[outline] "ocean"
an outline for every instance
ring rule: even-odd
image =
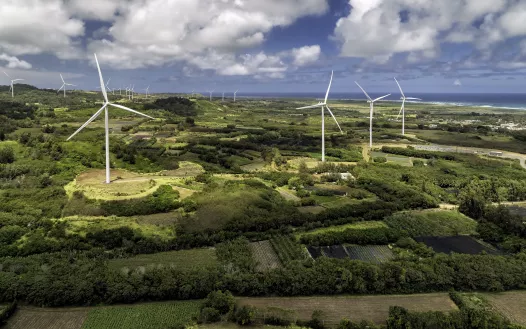
[[[526,94],[515,93],[511,94],[485,93],[411,93],[406,96],[420,98],[423,100],[418,102],[436,104],[441,104],[457,106],[469,106],[526,110]],[[303,98],[312,100],[315,99],[323,99],[324,94],[320,93],[246,93],[238,92],[237,97],[240,98],[271,98],[269,99],[290,98],[299,99]],[[329,99],[336,100],[365,100],[365,96],[360,93],[341,93],[335,92],[330,94]],[[400,101],[400,94],[396,93],[386,98],[386,100],[395,101]],[[373,99],[384,95],[388,93],[368,93]]]

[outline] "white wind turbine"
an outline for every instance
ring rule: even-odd
[[[330,81],[325,97],[324,102],[318,102],[320,103],[314,105],[297,108],[298,110],[302,109],[306,109],[315,108],[321,107],[322,129],[322,162],[325,162],[325,128],[324,113],[324,109],[326,108],[336,123],[341,133],[343,134],[343,132],[341,128],[334,115],[330,109],[327,104],[328,94],[329,96],[330,89],[332,82],[333,74],[333,70],[331,73],[331,77]]]
[[[234,103],[236,100],[236,95],[239,90],[236,90],[234,93]]]
[[[10,90],[8,91],[11,91],[12,97],[14,97],[14,82],[18,81],[22,81],[25,79],[12,79],[11,78],[4,70],[4,74],[10,79],[11,79],[10,86]]]
[[[63,83],[60,89],[58,91],[57,89],[57,94],[62,88],[64,92],[64,97],[66,97],[66,86],[75,86],[77,85],[67,83],[65,82],[61,74],[60,75],[61,79]]]
[[[112,89],[110,88],[109,87],[109,83],[111,80],[111,79],[110,77],[106,83],[106,87],[107,91],[112,92]],[[114,90],[113,89],[113,94],[114,94]]]
[[[103,95],[104,99],[104,103],[102,107],[87,121],[76,131],[67,139],[68,141],[72,138],[93,121],[104,111],[105,117],[105,135],[106,169],[106,178],[105,182],[109,184],[110,182],[110,166],[109,143],[109,127],[108,106],[112,106],[118,108],[140,115],[148,118],[155,119],[137,111],[121,105],[110,103],[108,99],[106,90],[104,87],[104,83],[100,68],[96,54],[94,54],[97,67],[99,75],[101,88]]]
[[[400,90],[402,97],[400,98],[402,101],[402,105],[399,113],[397,117],[397,121],[401,113],[402,115],[402,135],[405,135],[405,101],[408,100],[422,100],[418,98],[408,97],[406,97],[403,92],[401,87],[396,78],[394,78]]]
[[[212,95],[215,90],[211,90],[213,91],[209,91],[210,97],[210,101],[212,101]]]
[[[132,85],[130,90],[131,94],[131,99],[133,102],[134,98],[134,85]]]
[[[388,94],[375,99],[374,100],[370,98],[370,97],[360,85],[355,81],[355,82],[358,86],[363,92],[366,96],[368,100],[367,101],[369,104],[370,102],[370,141],[369,145],[371,149],[372,147],[372,128],[373,124],[372,124],[374,108],[374,102],[375,102],[391,95],[392,94]]]
[[[150,88],[149,84],[148,87],[144,89],[146,93],[146,98],[148,98],[149,92],[149,86]]]
[[[222,102],[224,102],[224,92],[222,92]]]

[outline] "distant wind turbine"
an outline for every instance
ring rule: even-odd
[[[212,95],[214,91],[214,90],[210,91],[209,90],[210,97],[210,101],[212,101]]]
[[[10,83],[10,90],[8,91],[11,91],[12,97],[13,99],[14,95],[14,82],[18,81],[22,81],[25,79],[11,79],[11,78],[4,70],[4,74],[11,80]]]
[[[56,93],[60,92],[61,89],[63,89],[64,93],[64,97],[66,97],[66,86],[75,86],[77,85],[67,83],[65,82],[61,74],[60,75],[61,79],[63,83],[60,89],[56,91],[58,92]]]
[[[222,102],[224,102],[224,94],[226,93],[222,92]]]
[[[374,106],[374,102],[375,102],[384,98],[390,96],[390,94],[385,95],[375,99],[374,100],[370,98],[370,97],[362,87],[355,81],[355,82],[358,86],[363,92],[366,96],[368,100],[367,101],[369,104],[370,102],[370,141],[369,145],[371,149],[372,147],[372,131],[373,123],[372,125],[373,119]]]
[[[302,109],[306,109],[315,108],[321,107],[322,129],[322,162],[325,162],[325,132],[324,109],[326,108],[336,123],[341,133],[343,134],[343,132],[339,124],[336,119],[336,118],[330,109],[327,104],[327,101],[331,86],[332,82],[333,74],[333,70],[331,73],[331,77],[327,91],[325,97],[324,102],[318,102],[320,103],[314,105],[297,108],[298,110]]]
[[[144,89],[146,93],[146,98],[148,98],[149,92],[149,86],[150,88],[149,84],[148,87]]]
[[[236,90],[234,93],[234,103],[236,100],[236,95],[239,90]]]
[[[109,142],[109,127],[108,106],[112,106],[118,108],[140,115],[148,118],[155,119],[145,114],[141,113],[137,111],[121,105],[110,103],[108,99],[103,79],[98,61],[96,54],[94,54],[99,76],[101,88],[103,95],[104,99],[104,103],[102,107],[87,121],[76,131],[67,139],[68,141],[72,138],[93,121],[104,111],[105,117],[105,135],[106,169],[106,183],[109,184],[110,182],[110,165]]]
[[[402,115],[402,135],[405,135],[405,101],[408,100],[422,100],[418,98],[408,97],[405,96],[399,83],[396,78],[394,78],[400,90],[402,97],[400,98],[402,101],[402,105],[399,113],[397,117],[397,121],[399,117],[401,113]]]

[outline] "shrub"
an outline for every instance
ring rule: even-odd
[[[7,146],[0,148],[0,163],[5,164],[9,163],[13,163],[15,161],[15,157],[13,148],[10,146]]]

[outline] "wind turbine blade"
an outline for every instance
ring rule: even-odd
[[[100,114],[105,108],[108,104],[109,103],[105,103],[101,109],[100,109],[87,121],[76,131],[66,140],[68,141],[72,138],[88,125],[100,115]]]
[[[303,109],[320,108],[318,107],[323,106],[323,104],[319,103],[321,104],[317,104],[309,106],[308,106],[297,108],[295,109],[299,110]]]
[[[407,97],[405,98],[408,100],[423,100],[419,98]]]
[[[18,81],[22,81],[25,79],[16,79],[12,80],[13,82]]]
[[[101,71],[98,60],[96,54],[94,54],[97,67],[99,75],[101,90],[104,97],[105,103],[109,103],[107,95],[106,90],[103,79]]]
[[[152,117],[137,111],[124,106],[123,106],[116,104],[110,103],[109,105],[119,108],[120,108],[127,111],[143,116],[151,119],[155,119]]]
[[[65,84],[63,84],[60,89],[57,90],[57,93],[61,91],[59,90],[62,90],[64,88]]]
[[[325,106],[329,112],[331,116],[332,116],[338,127],[341,133],[343,134],[343,132],[337,120],[336,119],[336,118],[330,109],[326,104]]]
[[[333,71],[331,71],[331,76],[329,85],[325,96],[325,100],[324,102],[326,105],[328,97],[332,82],[333,76]]]
[[[405,99],[404,97],[402,104],[402,105],[398,114],[396,120],[398,120],[400,115],[401,115],[403,109],[405,104]]]
[[[383,96],[382,96],[373,100],[372,102],[375,102],[391,95],[392,94],[388,94]]]
[[[64,84],[65,82],[62,75],[60,74],[61,79],[63,82]]]
[[[10,80],[12,78],[4,71],[3,71],[5,75],[9,77]]]
[[[396,78],[394,78],[396,82],[403,97],[404,99],[405,97],[405,96],[399,83]]]
[[[373,101],[372,100],[370,97],[362,87],[355,81],[356,85],[358,85],[358,86],[363,92],[366,96],[369,101]]]
[[[66,83],[65,84],[66,85],[71,86],[75,86],[77,85]]]

